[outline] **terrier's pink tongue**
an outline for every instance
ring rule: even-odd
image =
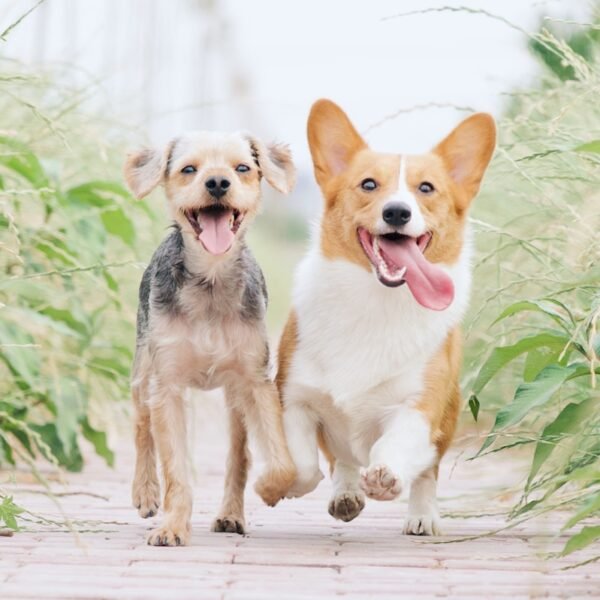
[[[399,268],[406,267],[406,273],[404,277],[415,299],[424,307],[434,310],[444,310],[450,305],[454,297],[454,287],[452,279],[438,266],[427,261],[414,238],[406,238],[400,241],[391,241],[384,238],[379,238],[379,245],[385,256]]]
[[[219,255],[227,252],[233,243],[234,235],[229,226],[231,213],[227,210],[219,213],[206,213],[201,215],[200,220],[202,231],[198,236],[207,251],[214,255]]]

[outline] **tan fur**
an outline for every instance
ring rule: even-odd
[[[129,156],[125,166],[125,177],[133,193],[141,198],[161,183],[165,186],[170,214],[182,230],[186,271],[212,283],[213,289],[201,294],[193,284],[180,288],[176,311],[150,311],[148,325],[138,342],[132,375],[132,393],[135,411],[136,468],[132,490],[133,502],[143,518],[155,515],[160,503],[156,451],[160,458],[164,482],[164,521],[148,536],[148,543],[154,545],[184,545],[189,542],[191,531],[192,492],[188,461],[184,392],[188,388],[211,389],[224,387],[230,426],[230,443],[222,506],[212,526],[213,531],[244,533],[244,492],[250,460],[247,444],[248,426],[256,430],[267,457],[267,469],[254,486],[256,491],[269,506],[276,505],[297,475],[285,442],[281,418],[282,409],[276,386],[268,377],[268,337],[264,321],[244,318],[242,291],[238,280],[228,280],[228,265],[236,261],[236,246],[223,255],[213,256],[203,249],[183,211],[191,207],[203,208],[214,202],[203,185],[207,178],[217,175],[229,178],[228,205],[245,215],[238,238],[258,211],[260,202],[260,181],[262,176],[277,189],[286,193],[293,187],[295,172],[287,146],[265,144],[244,134],[225,135],[200,133],[173,140],[164,151],[145,149]],[[213,296],[215,289],[232,291],[216,301]],[[234,169],[241,163],[251,167],[250,171],[240,174]],[[181,171],[187,164],[196,167],[195,173],[186,174]]]
[[[416,407],[426,415],[431,425],[432,432],[431,437],[438,450],[438,461],[442,458],[451,443],[454,434],[461,405],[461,400],[459,380],[462,357],[462,342],[460,329],[456,328],[451,331],[443,345],[427,366],[425,392]]]
[[[282,392],[282,388],[287,377],[291,362],[292,357],[297,343],[297,318],[295,313],[292,309],[287,320],[279,343],[278,356],[278,365],[277,374],[275,379],[280,395]]]

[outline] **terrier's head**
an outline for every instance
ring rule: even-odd
[[[128,155],[124,170],[126,183],[137,198],[143,198],[160,184],[164,185],[171,216],[180,227],[185,238],[195,242],[208,253],[214,256],[221,256],[229,252],[258,211],[260,204],[260,182],[263,176],[272,187],[285,194],[291,192],[295,179],[295,169],[288,146],[276,144],[267,145],[247,133],[227,134],[201,131],[189,133],[175,139],[162,150],[145,148]]]

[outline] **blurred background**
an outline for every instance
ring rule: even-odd
[[[79,470],[84,464],[82,449],[88,442],[111,464],[118,425],[128,420],[128,379],[133,347],[137,288],[144,267],[167,227],[161,190],[136,203],[122,186],[121,167],[126,150],[141,143],[161,146],[184,129],[249,130],[262,137],[290,143],[299,171],[298,186],[288,198],[265,189],[265,207],[248,240],[266,273],[271,299],[268,319],[274,345],[287,314],[293,270],[306,247],[310,224],[319,218],[320,195],[313,178],[305,134],[306,117],[314,99],[327,96],[341,105],[375,149],[400,153],[426,151],[471,111],[491,111],[499,121],[500,144],[471,217],[478,242],[472,308],[465,324],[466,350],[463,387],[466,403],[463,427],[472,451],[520,447],[532,461],[524,497],[546,493],[556,479],[598,461],[600,422],[595,378],[600,350],[599,325],[600,125],[598,59],[600,35],[597,1],[520,0],[443,2],[408,0],[345,1],[205,0],[0,0],[0,319],[0,467],[30,463],[42,456],[53,464]],[[594,489],[586,479],[580,502]]]

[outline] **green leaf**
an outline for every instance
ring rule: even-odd
[[[86,417],[82,422],[82,430],[84,437],[90,441],[93,445],[97,454],[105,459],[106,463],[111,467],[114,466],[114,452],[108,447],[106,433],[101,431],[95,430],[89,423]]]
[[[513,345],[496,347],[482,366],[473,385],[473,394],[478,395],[487,384],[496,374],[499,371],[510,362],[524,353],[536,348],[544,346],[561,351],[569,342],[569,337],[560,332],[546,332],[526,337],[521,339]]]
[[[577,152],[583,152],[600,153],[600,140],[594,140],[589,142],[582,144],[573,149]]]
[[[0,145],[5,146],[6,150],[0,150],[0,165],[4,166],[25,179],[36,188],[48,187],[48,180],[44,171],[38,159],[28,146],[13,138],[4,136],[0,136]]]
[[[477,397],[473,394],[472,394],[469,399],[468,404],[475,422],[477,422],[480,408],[480,403]]]
[[[552,363],[557,363],[562,350],[562,348],[550,348],[546,346],[542,346],[529,351],[526,357],[523,374],[524,381],[528,382],[534,380],[541,371],[547,366]],[[563,361],[568,358],[570,353],[566,352]]]
[[[500,410],[497,414],[493,428],[479,451],[478,455],[493,443],[495,438],[494,434],[521,421],[533,408],[545,404],[557,392],[567,379],[577,371],[577,367],[573,366],[564,367],[552,364],[541,371],[534,381],[520,384],[515,393],[512,403]]]
[[[526,486],[529,486],[541,467],[552,453],[556,446],[565,436],[570,435],[577,431],[587,420],[594,409],[594,399],[588,398],[580,403],[571,403],[567,405],[551,423],[546,426],[542,432],[540,440],[537,442],[531,467]]]
[[[75,433],[70,444],[71,448],[71,452],[66,452],[57,433],[56,426],[52,423],[48,423],[41,425],[32,425],[30,428],[39,433],[42,439],[50,448],[60,465],[64,466],[67,470],[76,472],[81,471],[83,465],[83,458],[77,443]]]
[[[76,318],[71,310],[62,309],[51,307],[47,307],[39,311],[40,313],[51,318],[52,320],[63,323],[71,329],[83,337],[87,337],[89,334],[89,325],[81,319]]]
[[[67,246],[62,239],[50,233],[44,232],[39,232],[37,236],[39,240],[34,247],[47,257],[51,262],[58,261],[68,266],[76,266],[77,264],[76,258],[77,254],[71,247]]]
[[[3,522],[10,529],[18,531],[19,529],[16,517],[24,511],[23,508],[15,504],[11,496],[4,496],[2,502],[0,505],[0,522]]]
[[[96,357],[88,363],[91,368],[105,376],[115,379],[115,375],[127,378],[129,377],[129,371],[130,365],[120,361],[115,358],[110,358]]]
[[[41,363],[39,355],[35,348],[31,347],[22,347],[33,344],[34,340],[30,335],[23,331],[14,323],[0,320],[0,359],[4,360],[14,374],[31,389],[35,389],[38,386]]]
[[[50,396],[56,410],[56,417],[55,422],[56,432],[66,455],[71,455],[76,444],[76,437],[79,431],[79,422],[85,415],[86,406],[83,401],[77,382],[67,377],[59,377],[55,382],[53,387],[50,391]]]
[[[600,492],[598,492],[592,496],[586,504],[574,515],[570,518],[564,526],[563,530],[569,529],[582,520],[590,516],[600,512]]]
[[[567,542],[559,556],[564,556],[580,550],[588,546],[600,538],[600,526],[590,526],[586,527],[583,527],[581,531],[571,537]]]
[[[66,199],[70,203],[79,203],[92,205],[98,207],[104,207],[115,203],[115,196],[128,201],[132,199],[131,194],[121,185],[115,182],[98,180],[94,180],[69,189],[65,192]]]
[[[556,310],[553,305],[558,304],[552,300],[544,299],[537,301],[533,301],[529,300],[516,302],[506,308],[495,320],[492,324],[493,325],[508,317],[523,311],[530,311],[542,313],[550,317],[562,326],[568,326],[569,324],[562,313]]]
[[[102,271],[102,275],[109,289],[116,292],[120,289],[118,283],[106,268]]]
[[[101,220],[107,232],[121,239],[125,243],[130,246],[132,246],[135,240],[135,230],[132,222],[127,216],[121,208],[116,207],[109,210],[106,210],[101,213]]]

